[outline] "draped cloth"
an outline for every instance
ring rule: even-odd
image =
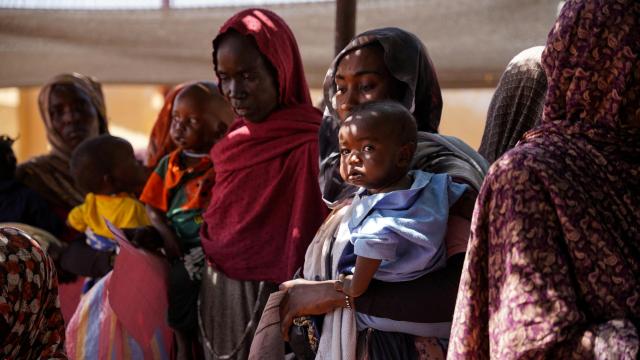
[[[489,106],[486,123],[479,151],[491,164],[508,150],[514,147],[522,137],[524,133],[540,123],[541,119],[547,87],[546,75],[541,63],[541,56],[544,46],[537,46],[522,51],[511,60],[501,77]]]
[[[417,122],[419,132],[417,149],[412,168],[438,173],[449,173],[454,179],[470,185],[478,191],[489,165],[484,158],[462,141],[454,137],[437,134],[440,121],[443,103],[435,68],[424,45],[415,35],[398,28],[382,28],[365,32],[355,37],[336,58],[327,72],[324,83],[325,104],[326,108],[319,136],[322,163],[321,168],[320,184],[325,200],[332,202],[352,195],[356,188],[344,183],[339,174],[338,133],[340,122],[334,102],[336,92],[335,73],[339,62],[347,53],[376,42],[382,46],[384,54],[384,63],[392,76],[406,85],[407,92],[398,96],[405,107],[411,111]]]
[[[318,144],[317,135],[321,119],[319,111],[312,107],[299,53],[292,33],[284,21],[269,10],[249,9],[236,14],[221,27],[220,35],[231,29],[255,39],[259,49],[277,70],[277,82],[279,86],[279,108],[275,110],[261,123],[252,123],[243,118],[236,118],[226,136],[212,148],[211,157],[216,167],[216,178],[209,207],[205,213],[201,236],[203,247],[208,258],[228,277],[238,280],[281,282],[289,280],[302,263],[305,250],[328,211],[322,200],[317,184],[318,168]]]
[[[640,3],[632,0],[569,0],[549,35],[542,61],[549,83],[541,127],[527,133],[520,145],[508,152],[493,165],[480,193],[472,225],[472,235],[460,285],[448,358],[587,358],[605,356],[612,358],[637,358],[639,345],[640,291],[640,103]]]
[[[165,97],[165,101],[157,117],[150,134],[146,153],[145,166],[151,169],[155,169],[158,163],[162,158],[176,149],[176,146],[171,138],[170,131],[174,101],[180,91],[192,83],[184,83],[175,86],[166,93]]]
[[[4,359],[67,359],[64,350],[64,322],[60,309],[57,288],[57,282],[54,264],[37,242],[24,232],[14,227],[2,226],[0,230],[0,271],[4,274],[0,278],[0,357]]]
[[[67,327],[66,334],[66,348],[71,359],[169,359],[173,345],[173,334],[166,321],[166,315],[168,303],[167,298],[168,265],[164,259],[140,249],[134,248],[119,229],[109,223],[108,225],[118,243],[120,251],[115,261],[114,269],[96,283],[83,297]]]
[[[424,132],[437,133],[440,121],[443,104],[441,93],[434,65],[423,43],[413,34],[398,28],[391,27],[371,30],[358,35],[337,55],[327,72],[324,82],[324,103],[326,110],[320,132],[320,152],[323,159],[333,152],[337,152],[338,144],[339,119],[335,107],[335,97],[337,89],[335,83],[335,76],[339,63],[346,54],[368,45],[375,44],[381,45],[384,53],[384,63],[392,76],[406,85],[406,94],[398,94],[397,98],[413,115],[417,121],[418,131]]]
[[[54,129],[49,112],[50,93],[55,85],[72,85],[85,94],[95,108],[98,115],[100,134],[108,133],[106,110],[104,99],[100,83],[90,77],[76,73],[71,74],[62,74],[55,77],[41,89],[38,100],[39,110],[46,129],[47,139],[52,148],[49,154],[36,157],[18,166],[17,173],[17,179],[44,197],[54,206],[67,211],[82,202],[84,197],[81,192],[76,186],[70,174],[69,165],[70,154],[73,150]]]

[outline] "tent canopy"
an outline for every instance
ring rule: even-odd
[[[239,7],[218,7],[214,8],[155,10],[62,10],[0,9],[0,87],[19,86],[39,86],[58,73],[76,71],[94,76],[105,83],[175,83],[196,79],[214,79],[211,58],[211,41],[223,21],[238,11]],[[398,1],[358,0],[356,32],[384,26],[401,27],[416,34],[426,44],[435,64],[441,84],[446,87],[483,87],[494,86],[509,60],[523,49],[544,43],[556,16],[557,0],[402,0]],[[333,56],[335,29],[335,2],[311,3],[272,5],[268,7],[282,16],[291,27],[298,40],[310,86],[319,88]]]

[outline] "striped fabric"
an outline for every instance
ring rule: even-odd
[[[98,281],[84,296],[71,320],[67,325],[65,346],[70,359],[142,359],[169,360],[173,336],[166,321],[167,303],[167,295],[166,279],[168,268],[166,262],[155,256],[135,248],[128,243],[121,232],[114,233],[120,249],[114,266],[114,270]]]

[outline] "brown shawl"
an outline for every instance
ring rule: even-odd
[[[49,112],[49,105],[51,90],[55,85],[70,84],[85,92],[98,113],[100,134],[108,133],[106,110],[101,85],[93,78],[77,73],[59,75],[54,78],[42,88],[38,99],[40,112],[46,129],[48,142],[52,146],[49,154],[36,157],[18,166],[16,175],[19,180],[46,198],[54,207],[69,210],[83,201],[83,194],[76,186],[69,170],[69,158],[73,148],[69,147],[55,130]]]
[[[633,0],[573,0],[567,2],[550,34],[542,59],[549,83],[541,127],[526,134],[523,142],[494,163],[479,195],[472,226],[472,235],[460,285],[448,358],[591,358],[605,355],[611,358],[637,358],[639,344],[640,288],[640,128],[627,125],[640,119],[640,3]]]

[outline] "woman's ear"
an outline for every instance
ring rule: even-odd
[[[412,142],[408,142],[401,146],[398,156],[398,166],[403,167],[409,167],[413,158],[416,148],[416,143]]]

